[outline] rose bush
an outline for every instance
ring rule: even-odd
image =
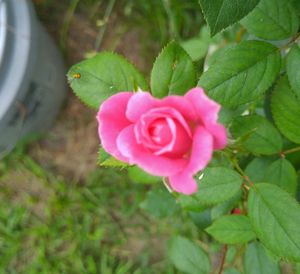
[[[224,5],[219,1],[199,0],[203,14],[212,35],[225,28],[225,32],[209,40],[206,27],[202,28],[199,36],[186,40],[172,41],[165,46],[154,61],[148,81],[129,61],[114,53],[102,52],[73,66],[68,75],[73,90],[84,103],[98,111],[99,131],[102,146],[99,150],[98,162],[101,167],[127,168],[132,183],[151,184],[140,207],[155,218],[174,218],[175,235],[168,244],[168,257],[179,271],[190,274],[227,273],[281,273],[280,260],[293,264],[300,263],[300,239],[298,231],[300,222],[299,193],[300,151],[300,103],[299,99],[300,37],[300,15],[296,1],[264,0],[248,1],[250,5],[245,5],[244,1],[237,1],[231,5]],[[185,194],[197,193],[189,197],[181,195],[169,195],[156,177],[147,176],[138,166],[149,173],[163,178],[173,190]],[[223,245],[221,259],[217,270],[211,240],[206,233]],[[225,128],[217,122],[221,105],[224,112],[223,122],[231,137],[230,147],[213,155],[213,150],[225,148],[227,140]],[[197,230],[193,233],[178,224],[177,219],[194,222]],[[240,258],[226,255],[229,250],[231,254],[237,253]],[[233,28],[228,27],[233,21],[241,24],[234,24]],[[200,242],[209,247],[204,250]],[[151,93],[139,91],[151,89]],[[213,164],[207,166],[211,159]]]
[[[136,165],[153,175],[167,177],[170,185],[175,191],[186,194],[191,194],[197,191],[197,184],[193,175],[204,168],[211,159],[213,150],[224,148],[227,140],[225,127],[217,122],[220,105],[208,98],[202,89],[198,87],[190,90],[183,96],[170,95],[162,99],[153,98],[150,93],[141,91],[135,92],[121,92],[112,96],[101,104],[97,117],[99,124],[99,135],[104,150],[119,160]]]

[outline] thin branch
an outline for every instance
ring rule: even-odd
[[[296,152],[300,151],[300,147],[294,147],[296,148],[289,149],[285,151],[282,151],[281,154],[285,155]]]
[[[228,246],[225,244],[223,248],[222,256],[220,265],[219,269],[218,274],[222,274],[223,272],[225,261],[228,249]]]
[[[300,36],[300,32],[296,34],[295,34],[290,41],[281,47],[280,46],[280,50],[288,48],[290,45],[296,42],[297,42],[297,41]]]
[[[251,186],[253,185],[253,183],[250,179],[241,168],[238,163],[236,159],[235,159],[231,162],[233,162],[234,166],[236,169],[248,184]],[[248,188],[244,187],[248,190],[250,189]]]

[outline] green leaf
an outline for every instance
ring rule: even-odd
[[[213,157],[209,163],[208,167],[223,167],[230,168],[232,167],[232,163],[226,154],[222,151],[216,151],[213,156]]]
[[[209,41],[201,39],[196,37],[182,42],[180,44],[184,50],[188,53],[192,60],[192,61],[196,61],[199,60],[205,56],[207,52],[209,44]]]
[[[299,232],[300,216],[300,207],[296,200],[292,198],[289,194],[277,186],[275,185],[264,183],[254,185],[250,190],[248,200],[248,214],[254,230],[260,241],[277,256],[292,261],[300,262],[300,236]]]
[[[273,160],[269,158],[265,157],[258,157],[260,158],[255,158],[246,166],[245,170],[245,174],[249,177],[251,181],[256,183],[259,182],[263,182],[265,178],[265,174],[268,167],[269,167]]]
[[[128,175],[134,182],[144,184],[152,184],[161,181],[161,178],[156,176],[152,176],[136,166],[133,166],[128,168]]]
[[[99,147],[98,156],[97,160],[99,165],[104,161],[111,157],[111,155],[106,152],[102,147]]]
[[[198,85],[204,88],[210,97],[225,106],[232,107],[252,101],[256,99],[264,93],[272,84],[280,70],[281,57],[277,48],[269,43],[261,41],[244,41],[235,46],[230,46],[220,57],[218,61],[213,63],[206,72],[203,73],[198,83]]]
[[[288,78],[285,76],[280,79],[272,95],[271,102],[271,107],[273,116],[275,123],[283,135],[293,142],[300,144],[300,104],[296,96],[289,85]]]
[[[100,166],[109,167],[118,167],[123,168],[129,166],[128,164],[117,159],[111,156],[112,157],[110,157],[101,163],[100,162]]]
[[[230,264],[234,263],[237,255],[237,252],[240,252],[237,250],[237,246],[233,245],[229,245],[227,249],[227,250],[225,261],[226,265],[227,263]],[[231,268],[227,268],[228,270]]]
[[[224,270],[224,274],[240,274],[242,273],[237,270],[238,269],[233,268],[229,268]]]
[[[245,274],[280,274],[280,270],[279,265],[268,256],[263,246],[258,242],[254,242],[247,245],[247,246],[244,258],[244,264]]]
[[[106,52],[102,52],[89,59],[83,61],[71,67],[67,75],[71,87],[75,93],[84,103],[93,108],[98,109],[101,103],[109,97],[121,91],[136,91],[139,87],[143,90],[148,90],[147,84],[141,73],[130,63],[123,57],[114,53]]]
[[[298,29],[299,25],[299,21],[295,10],[292,6],[289,1],[275,0],[261,0],[255,9],[246,17],[241,21],[242,25],[247,29],[249,33],[253,34],[258,37],[269,40],[281,40],[289,37],[296,33]]]
[[[153,66],[151,74],[151,86],[152,94],[156,97],[161,98],[171,94],[183,95],[187,91],[191,88],[195,86],[196,82],[196,74],[193,63],[190,56],[186,52],[180,45],[173,41],[168,44],[162,51],[157,58]]]
[[[205,60],[205,64],[207,67],[211,67],[214,64],[219,61],[220,57],[230,48],[234,48],[235,46],[235,44],[226,44],[226,46],[223,45],[223,46],[216,49],[216,50],[209,54],[208,53]],[[218,43],[218,46],[220,46],[220,43]]]
[[[298,0],[291,0],[291,2],[293,6],[296,10],[296,12],[298,15],[299,17],[300,15],[300,1]]]
[[[209,26],[212,37],[214,35],[223,29],[237,22],[249,13],[258,4],[259,0],[250,0],[246,1],[242,0],[238,0],[234,1],[230,0],[217,0],[213,1],[209,0],[199,0],[204,16]]]
[[[130,166],[128,165],[130,164],[121,161],[113,157],[109,154],[102,148],[100,148],[98,153],[98,157],[97,162],[98,160],[98,165],[106,167],[118,167],[122,168]]]
[[[240,189],[234,196],[224,202],[219,204],[215,206],[211,209],[211,216],[212,220],[214,220],[219,218],[222,216],[229,214],[231,210],[238,206],[242,196],[242,190]]]
[[[295,44],[290,51],[287,56],[286,64],[287,74],[290,84],[298,99],[300,99],[300,49],[299,45]]]
[[[207,255],[203,249],[198,245],[185,238],[180,236],[176,236],[171,239],[168,250],[168,253],[172,262],[177,269],[186,273],[193,274],[208,274],[210,271],[210,263]]]
[[[200,35],[196,37],[181,42],[180,44],[182,48],[186,51],[194,62],[199,60],[203,58],[207,53],[210,41],[211,40],[207,29],[203,27],[201,30]]]
[[[274,154],[278,152],[282,149],[282,139],[279,133],[275,127],[265,118],[261,116],[256,115],[240,116],[234,120],[231,127],[231,132],[234,138],[243,138],[242,146],[249,151],[256,154],[262,154],[269,155]]]
[[[220,218],[215,221],[211,226],[206,229],[207,232],[218,241],[225,244],[236,244],[245,243],[249,241],[254,239],[256,236],[252,229],[251,225],[249,221],[248,217],[241,215],[228,215]]]
[[[270,183],[278,185],[280,187],[288,192],[294,196],[296,195],[297,187],[297,174],[295,169],[291,163],[285,159],[280,159],[274,162],[267,168],[264,181]]]
[[[240,175],[233,170],[221,167],[216,167],[212,168],[208,168],[204,170],[203,177],[199,180],[198,187],[198,193],[197,191],[196,196],[201,203],[209,204],[211,205],[220,203],[225,201],[229,199],[235,195],[240,189],[242,183],[242,179]]]
[[[157,218],[164,218],[173,215],[179,210],[179,206],[177,205],[174,197],[164,189],[156,189],[148,192],[146,198],[140,205],[140,207],[146,211],[151,215]]]
[[[186,211],[201,212],[205,210],[209,207],[208,205],[201,202],[196,196],[197,195],[180,195],[178,199],[178,201],[183,209],[188,210]]]
[[[192,220],[195,225],[201,230],[203,230],[209,226],[210,226],[212,222],[211,217],[211,210],[209,209],[207,209],[201,212],[196,212],[192,211],[188,212],[189,216]]]

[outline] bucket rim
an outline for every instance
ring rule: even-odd
[[[29,79],[26,82],[26,76],[28,76],[28,65],[32,62],[30,54],[33,45],[32,41],[33,41],[32,35],[34,34],[34,26],[35,22],[30,1],[10,0],[0,0],[0,3],[5,14],[6,19],[5,24],[0,24],[0,29],[5,33],[2,52],[0,67],[0,121],[6,114],[13,105],[15,105],[19,93],[26,89]]]

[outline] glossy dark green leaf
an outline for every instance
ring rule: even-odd
[[[223,29],[237,22],[245,16],[258,4],[259,0],[247,0],[249,1],[238,0],[234,1],[230,0],[213,0],[215,1],[207,0],[199,0],[204,16],[209,26],[212,37],[214,35]]]
[[[234,107],[254,100],[261,96],[273,83],[280,70],[281,57],[277,48],[269,43],[261,41],[244,41],[235,46],[231,46],[226,50],[223,53],[218,60],[211,65],[207,71],[203,73],[199,80],[198,85],[204,88],[210,97],[227,107]]]
[[[252,34],[258,37],[269,40],[281,40],[289,37],[296,33],[298,29],[299,25],[299,20],[297,14],[295,10],[289,1],[275,0],[261,0],[260,2],[252,12],[242,20],[242,25]]]

